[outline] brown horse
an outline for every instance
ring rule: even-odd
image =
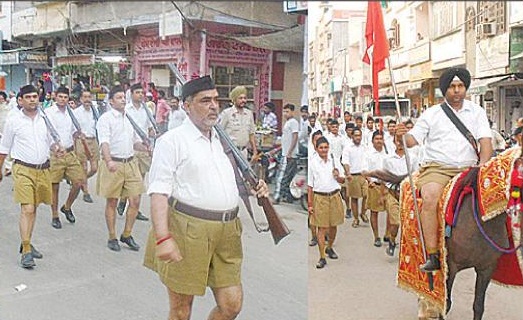
[[[476,273],[475,294],[473,306],[474,316],[473,320],[481,320],[484,312],[485,292],[491,280],[492,275],[496,268],[498,259],[503,254],[491,246],[487,241],[477,226],[473,213],[473,204],[471,194],[465,196],[458,214],[456,225],[453,228],[451,237],[446,239],[448,273],[447,282],[447,313],[450,309],[452,304],[451,297],[452,287],[457,273],[462,270],[470,268],[474,268]],[[508,236],[505,223],[507,217],[505,212],[486,222],[481,221],[481,224],[487,236],[491,238],[496,244],[504,248],[509,246]],[[405,177],[398,177],[381,170],[376,170],[368,173],[368,175],[389,182],[399,184]],[[477,174],[477,170],[471,170],[468,177],[474,181]],[[443,315],[439,315],[439,319],[443,319]]]

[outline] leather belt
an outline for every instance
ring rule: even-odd
[[[111,157],[111,160],[114,161],[118,162],[127,163],[133,160],[134,156],[132,156],[128,158],[121,158],[115,157]]]
[[[35,169],[42,170],[50,168],[50,161],[48,160],[45,162],[41,164],[35,165],[37,164],[32,164],[16,159],[14,159],[14,163],[17,164],[18,164],[31,168]]]
[[[86,140],[94,140],[97,138],[95,137],[85,137]]]
[[[324,196],[332,196],[340,192],[340,189],[337,189],[331,192],[323,192],[313,191],[314,194],[316,194]]]
[[[360,173],[350,173],[350,175],[355,176],[361,175],[361,171]]]
[[[74,146],[72,146],[70,147],[65,149],[65,152],[68,153],[74,151]]]
[[[215,221],[228,222],[234,220],[237,216],[239,211],[239,207],[236,207],[230,210],[221,211],[209,210],[194,207],[179,201],[178,200],[174,206],[174,209],[180,212],[193,217],[206,220]],[[174,199],[170,197],[169,202],[171,207]]]

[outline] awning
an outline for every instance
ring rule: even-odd
[[[48,64],[44,63],[32,63],[28,62],[26,63],[22,63],[26,68],[42,70],[50,70],[52,69]]]
[[[473,95],[479,95],[483,94],[488,90],[489,86],[495,83],[506,79],[510,77],[511,76],[505,75],[501,76],[499,76],[490,78],[480,79],[476,79],[472,80],[471,84],[468,89],[466,93]]]
[[[254,47],[280,51],[303,52],[304,44],[304,25],[298,25],[287,29],[257,36],[233,37],[236,40],[250,45]]]

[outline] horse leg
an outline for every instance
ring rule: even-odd
[[[483,316],[484,310],[484,306],[486,290],[490,282],[492,274],[495,270],[495,266],[479,270],[477,267],[475,268],[476,272],[475,297],[473,306],[474,316],[473,320],[481,320]]]
[[[450,311],[452,303],[451,297],[453,284],[457,273],[458,273],[459,269],[456,263],[448,259],[448,265],[447,284],[447,292],[446,305],[446,309],[445,313],[447,313]]]

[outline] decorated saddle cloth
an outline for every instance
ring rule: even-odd
[[[446,308],[446,277],[447,271],[445,243],[445,222],[452,226],[457,206],[459,206],[462,188],[457,188],[469,170],[467,170],[452,179],[446,186],[438,206],[439,238],[440,250],[442,254],[441,262],[442,271],[434,273],[434,290],[430,292],[428,284],[428,274],[420,271],[419,266],[425,262],[421,245],[419,229],[411,187],[407,178],[401,184],[400,195],[401,235],[399,265],[397,276],[398,286],[403,289],[414,293],[425,298],[438,308],[443,315]],[[492,159],[479,168],[477,182],[477,196],[482,221],[486,221],[504,212],[509,202],[511,183],[511,176],[516,160],[521,154],[521,148],[511,148]],[[523,268],[522,251],[518,250],[515,254],[504,254],[499,260],[498,266],[493,276],[494,283],[514,286],[523,286],[522,272]],[[507,225],[511,248],[520,243],[521,231],[521,217],[518,211],[508,214]],[[419,213],[421,212],[422,202],[418,192],[417,197]],[[414,173],[413,180],[416,184],[418,174]]]

